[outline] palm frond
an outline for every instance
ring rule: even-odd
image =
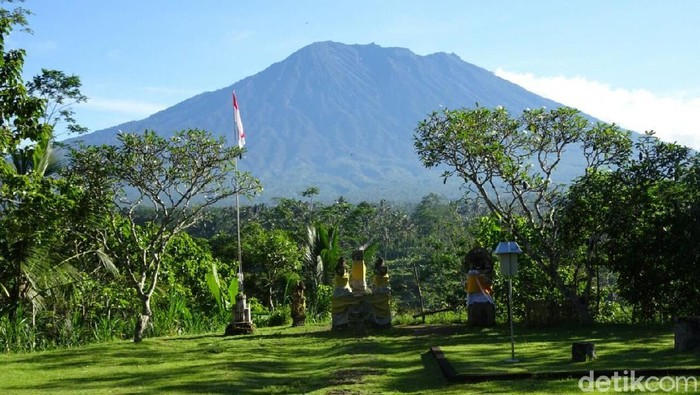
[[[111,258],[103,249],[99,248],[100,249],[94,250],[94,251],[100,262],[105,269],[109,272],[115,275],[119,275],[119,271]]]

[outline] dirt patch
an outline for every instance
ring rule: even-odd
[[[467,329],[464,324],[460,325],[450,324],[445,325],[438,325],[416,326],[407,326],[403,328],[412,332],[410,333],[415,336],[438,335],[442,335],[447,336],[465,332]]]
[[[362,383],[365,376],[368,375],[378,375],[383,373],[382,371],[374,369],[345,369],[336,371],[331,377],[330,381],[332,385],[355,384]]]
[[[331,390],[327,392],[326,391],[326,395],[358,395],[361,393],[360,392],[344,389],[340,389],[338,390]]]

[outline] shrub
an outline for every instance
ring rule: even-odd
[[[270,314],[268,321],[268,326],[282,326],[291,324],[291,309],[289,305],[285,305],[279,307]]]

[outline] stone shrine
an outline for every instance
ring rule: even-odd
[[[337,263],[334,284],[334,291],[332,299],[332,329],[336,330],[348,327],[358,327],[363,328],[367,326],[380,327],[390,327],[392,318],[390,303],[391,292],[389,281],[388,270],[382,258],[377,258],[374,269],[374,279],[371,290],[368,288],[366,280],[366,269],[363,250],[358,250],[353,253],[351,270],[348,274],[345,258],[340,258]]]

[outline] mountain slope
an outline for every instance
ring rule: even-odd
[[[443,186],[439,171],[429,171],[422,167],[413,149],[413,133],[417,124],[431,112],[443,108],[473,107],[476,103],[486,107],[504,106],[516,115],[526,108],[546,107],[553,108],[561,105],[534,94],[452,54],[441,53],[419,56],[404,48],[385,48],[375,45],[348,45],[332,42],[318,42],[303,48],[259,73],[220,90],[200,94],[142,120],[126,123],[81,137],[88,144],[114,143],[117,131],[141,132],[148,128],[166,136],[186,128],[206,129],[216,135],[226,135],[230,144],[234,144],[231,99],[231,90],[236,89],[247,137],[247,152],[239,167],[251,172],[263,182],[265,190],[260,199],[264,201],[277,197],[298,197],[298,193],[310,186],[319,186],[321,199],[330,200],[342,196],[351,201],[388,199],[417,201],[430,191],[457,198],[461,193],[453,182]]]

